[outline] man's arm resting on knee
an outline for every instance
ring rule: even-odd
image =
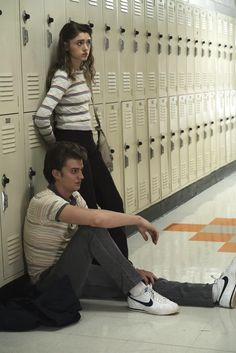
[[[66,205],[62,210],[58,217],[59,221],[61,221],[70,224],[87,225],[92,227],[107,228],[114,228],[122,226],[127,226],[132,225],[137,226],[138,230],[141,234],[143,236],[144,240],[148,240],[148,234],[150,235],[154,244],[156,244],[159,236],[159,234],[155,226],[148,221],[142,217],[138,215],[131,215],[123,213],[115,212],[107,210],[95,209],[90,209],[82,208],[70,205]]]

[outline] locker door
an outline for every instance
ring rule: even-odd
[[[149,153],[148,130],[148,126],[146,106],[144,100],[135,101],[135,123],[136,127],[137,149],[137,167],[138,189],[138,210],[142,209],[150,203],[150,194],[149,179],[150,181],[149,172]]]
[[[217,140],[216,121],[216,117],[215,96],[215,92],[210,92],[210,98],[209,96],[210,102],[209,106],[210,125],[211,146],[211,170],[215,170],[217,166]]]
[[[208,11],[207,15],[208,23],[207,25],[208,29],[207,51],[207,64],[208,80],[209,90],[213,92],[216,88],[216,48],[215,50],[216,44],[216,16],[215,12],[211,11]]]
[[[225,134],[226,152],[226,162],[229,163],[230,163],[232,159],[231,152],[231,137],[230,112],[230,91],[228,90],[224,92],[225,100]]]
[[[22,123],[20,120],[17,114],[11,115],[1,116],[0,121],[1,138],[0,141],[0,158],[1,162],[0,166],[1,184],[1,208],[0,212],[1,220],[3,267],[3,271],[4,281],[23,272],[22,233],[21,235],[25,206],[26,208],[24,190],[25,192],[24,164],[23,141],[23,135]]]
[[[3,284],[3,260],[2,251],[3,250],[2,243],[2,238],[1,229],[0,232],[0,288]]]
[[[189,94],[194,92],[194,73],[195,69],[194,54],[194,37],[193,16],[193,10],[192,6],[188,5],[186,5],[185,13],[186,21],[186,43],[187,41],[186,52],[186,90]]]
[[[229,42],[228,23],[228,16],[224,16],[223,19],[223,70],[224,80],[223,87],[225,90],[229,89]]]
[[[225,113],[224,102],[225,104],[224,95],[224,91],[218,91],[216,97],[216,105],[217,113],[216,111],[217,117],[217,135],[218,155],[218,166],[222,166],[225,165],[226,160],[226,156],[225,135]]]
[[[185,11],[185,6],[183,3],[177,2],[176,5],[177,27],[177,39],[178,43],[177,50],[177,90],[178,94],[182,94],[186,93],[186,78],[187,66],[186,45],[186,32]]]
[[[117,2],[109,0],[105,0],[103,5],[104,27],[103,31],[104,45],[104,59],[105,67],[104,65],[105,83],[105,102],[114,102],[118,101],[119,83],[118,60],[118,34],[117,27],[118,29],[117,6]]]
[[[201,10],[200,12],[201,26],[201,66],[202,70],[201,73],[202,79],[202,83],[201,88],[202,92],[205,92],[209,90],[209,85],[207,67],[208,69],[207,62],[207,54],[208,26],[208,22],[207,11],[205,10]]]
[[[229,89],[234,89],[235,72],[234,67],[234,27],[234,18],[230,17],[229,16],[229,21],[228,25],[229,33],[228,41],[229,51]]]
[[[2,55],[0,61],[0,114],[15,113],[19,111],[18,103],[18,99],[20,95],[19,74],[20,59],[19,32],[19,5],[17,0],[9,1],[0,0],[0,46]],[[11,31],[9,27],[9,23],[11,27]]]
[[[104,97],[104,86],[105,88],[104,79],[104,25],[102,11],[102,2],[97,0],[88,0],[86,3],[86,22],[89,23],[93,30],[92,38],[93,42],[93,53],[95,60],[95,66],[96,72],[94,82],[92,85],[92,87],[95,103],[103,103]]]
[[[86,21],[85,11],[86,9],[85,5],[84,0],[65,0],[66,10],[66,22],[72,20],[76,22],[83,23],[87,22]]]
[[[43,168],[44,158],[46,151],[46,146],[39,135],[38,131],[35,127],[33,121],[33,113],[24,113],[24,134],[25,146],[26,168],[26,181],[27,183],[26,198],[28,202],[32,196],[43,189],[48,185],[43,175]]]
[[[176,95],[177,91],[177,41],[176,34],[177,30],[176,19],[176,11],[175,2],[172,0],[167,0],[167,23],[168,39],[167,52],[168,50],[167,61],[168,83],[168,94],[169,96],[174,95]]]
[[[158,117],[157,104],[157,99],[148,99],[147,103],[148,107],[148,122],[149,132],[149,156],[150,162],[149,160],[150,172],[150,197],[151,203],[158,201],[161,197],[161,182],[160,171],[161,167],[160,162],[160,129]]]
[[[120,97],[121,101],[128,101],[132,99],[133,93],[133,69],[134,71],[133,64],[134,57],[133,46],[133,35],[132,31],[131,26],[132,15],[130,2],[127,0],[118,0],[118,18],[119,40],[119,69],[120,81],[119,85],[120,93]]]
[[[45,69],[44,32],[44,10],[42,1],[33,2],[29,0],[20,0],[20,7],[21,31],[21,45],[22,65],[23,87],[23,96],[24,112],[36,111],[39,101],[44,96],[44,91],[46,75]]]
[[[44,4],[45,6],[44,14],[45,36],[44,35],[45,43],[45,52],[46,56],[45,61],[45,67],[47,73],[51,63],[55,60],[57,44],[58,43],[59,33],[61,29],[66,22],[65,7],[65,0],[60,0],[56,2],[55,0],[46,0]]]
[[[177,100],[177,96],[174,96],[169,98],[169,109],[170,129],[170,133],[171,137],[170,141],[171,159],[171,177],[172,191],[176,191],[179,187],[180,179],[180,149],[179,128],[178,113]]]
[[[200,17],[200,11],[197,7],[193,9],[194,29],[194,69],[195,73],[194,82],[194,88],[195,92],[201,92],[202,84],[202,75],[201,54],[201,38]]]
[[[197,144],[196,144],[197,164],[197,177],[199,178],[203,175],[203,171],[204,165],[203,166],[204,161],[203,156],[203,142],[204,134],[202,116],[202,94],[196,94],[195,97],[195,104],[196,124],[196,138]]]
[[[158,89],[159,97],[163,97],[167,96],[167,29],[166,10],[165,1],[163,0],[157,0],[157,14],[158,36],[158,42],[157,46],[158,54],[157,62],[158,68]]]
[[[157,53],[157,38],[158,32],[157,27],[156,10],[155,3],[151,0],[146,0],[145,7],[145,31],[146,41],[145,45],[146,59],[146,98],[155,98],[157,94],[157,77],[158,71],[157,58],[158,60]]]
[[[187,115],[188,135],[188,161],[189,177],[189,181],[192,181],[196,179],[196,127],[195,110],[195,106],[194,95],[187,95]]]
[[[232,159],[235,160],[236,158],[236,118],[235,120],[236,112],[236,91],[234,90],[233,89],[230,93],[230,113],[231,119],[230,117],[231,124],[230,122],[231,132],[231,143]]]
[[[188,183],[188,176],[189,172],[188,167],[188,162],[189,158],[188,153],[188,135],[187,114],[187,97],[183,95],[178,97],[178,110],[179,120],[180,142],[180,185],[182,186]]]
[[[146,65],[145,42],[145,35],[144,8],[144,4],[139,0],[133,0],[133,35],[134,69],[134,78],[133,95],[135,99],[142,99],[145,97],[146,91],[145,93]]]
[[[106,103],[105,112],[106,128],[107,136],[111,149],[113,153],[114,170],[112,172],[112,176],[116,186],[122,198],[123,198],[124,194],[123,179],[123,159],[122,140],[121,135],[122,137],[121,124],[120,105],[117,103],[111,103],[107,104]]]
[[[136,133],[133,110],[133,105],[132,101],[128,102],[122,102],[122,115],[123,137],[124,159],[124,167],[125,165],[124,174],[124,189],[125,205],[125,209],[127,213],[134,213],[137,209],[137,154]]]
[[[203,93],[202,98],[203,96],[202,108],[203,106],[203,112],[202,110],[203,116],[203,130],[204,128],[203,137],[203,141],[204,147],[203,145],[204,154],[203,152],[204,160],[204,173],[207,174],[210,172],[211,168],[211,133],[210,120],[209,103],[210,105],[209,98],[209,93]]]
[[[159,107],[160,127],[161,149],[160,154],[161,152],[161,184],[162,198],[170,194],[170,151],[169,147],[170,143],[169,138],[169,132],[168,111],[168,103],[167,98],[160,98],[159,101]]]
[[[217,25],[216,29],[217,31],[217,41],[216,45],[217,49],[216,54],[217,59],[216,60],[216,73],[217,71],[216,80],[216,86],[217,90],[222,90],[224,86],[224,72],[223,65],[224,67],[223,54],[223,19],[222,17],[223,15],[219,13],[217,13],[217,17],[216,21]]]

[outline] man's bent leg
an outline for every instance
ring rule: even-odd
[[[43,282],[46,283],[56,277],[60,277],[67,275],[70,279],[72,286],[79,298],[81,296],[83,289],[93,258],[95,258],[101,266],[104,271],[113,279],[118,288],[120,288],[124,294],[128,293],[130,289],[140,282],[142,278],[126,258],[122,254],[110,236],[107,230],[102,228],[96,228],[84,226],[80,226],[78,231],[74,235],[61,257],[44,279]]]
[[[184,283],[173,281],[169,281],[160,277],[158,280],[156,280],[153,286],[153,289],[170,300],[175,302],[180,305],[187,306],[212,307],[214,306],[212,290],[213,285],[209,284],[188,283]]]

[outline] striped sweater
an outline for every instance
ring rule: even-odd
[[[24,251],[29,275],[33,283],[34,283],[38,280],[41,273],[56,263],[61,256],[72,237],[78,228],[77,224],[69,224],[58,221],[59,214],[69,202],[49,189],[45,189],[44,191],[40,192],[31,199],[26,215],[24,227]],[[87,208],[86,202],[78,192],[74,192],[73,196],[75,207]]]
[[[91,99],[91,93],[84,77],[83,71],[77,71],[75,81],[71,80],[66,72],[62,70],[57,70],[54,75],[50,88],[47,94],[37,112],[34,118],[34,122],[45,142],[50,143],[56,142],[52,126],[52,119],[58,129],[67,130],[92,130],[91,116],[89,110],[89,103]]]

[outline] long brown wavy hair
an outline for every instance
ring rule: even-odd
[[[70,79],[75,80],[75,70],[73,69],[69,54],[66,50],[66,44],[69,44],[69,41],[73,39],[80,33],[88,33],[92,39],[92,28],[87,24],[80,24],[74,21],[70,21],[63,26],[59,34],[59,39],[57,47],[56,59],[54,63],[52,63],[47,76],[47,89],[50,89],[51,81],[57,69],[61,69],[66,71]],[[94,66],[93,45],[92,47],[92,43],[87,61],[81,64],[81,70],[83,70],[87,83],[91,87],[96,72]]]

